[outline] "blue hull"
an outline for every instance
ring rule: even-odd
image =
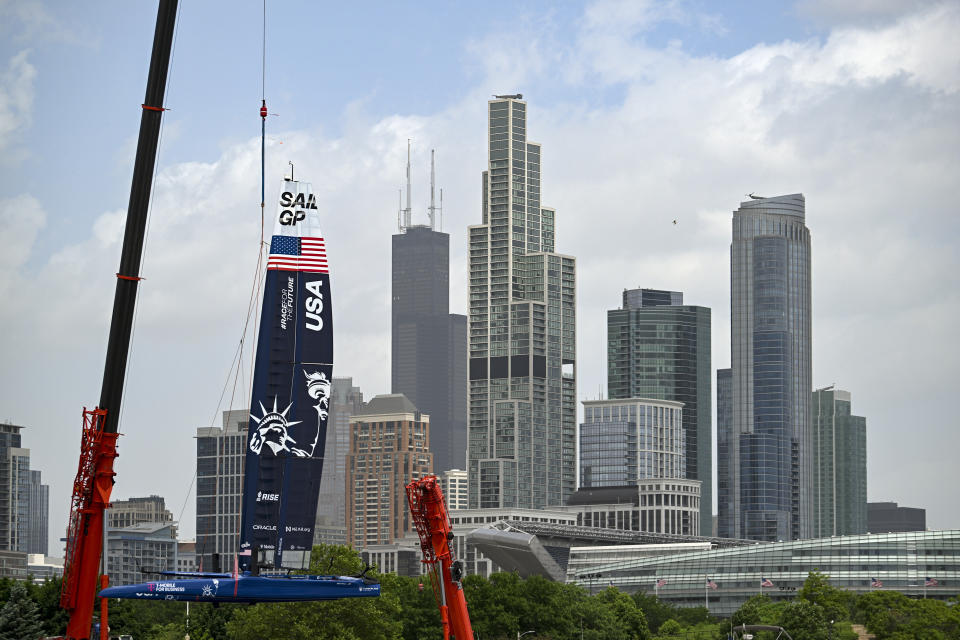
[[[218,574],[200,578],[163,580],[132,585],[109,587],[99,592],[99,597],[132,599],[242,603],[316,601],[358,597],[376,597],[380,595],[380,585],[357,577],[337,576],[293,576],[271,577],[240,575],[235,578],[231,575]]]

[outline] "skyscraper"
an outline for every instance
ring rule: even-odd
[[[831,387],[813,391],[813,441],[814,493],[814,537],[821,537],[867,533],[866,419],[852,414],[850,392]]]
[[[488,169],[482,173],[482,224],[469,227],[469,371],[468,476],[470,508],[541,508],[564,504],[576,486],[575,448],[576,420],[575,258],[554,253],[555,210],[541,206],[540,145],[526,140],[526,104],[519,95],[497,97],[489,102]]]
[[[466,353],[466,316],[449,313],[449,235],[434,228],[437,209],[433,204],[433,176],[431,171],[430,225],[411,224],[408,148],[407,182],[407,208],[401,211],[400,232],[392,237],[392,295],[391,388],[393,394],[403,394],[423,412],[431,416],[431,449],[437,471],[464,467],[466,446]]]
[[[40,471],[30,470],[30,449],[22,447],[21,431],[24,427],[7,423],[0,423],[0,550],[15,551],[26,553],[46,553],[48,530],[48,507],[49,487],[40,483]]]
[[[711,350],[711,310],[707,307],[684,305],[682,292],[647,289],[624,290],[622,308],[607,311],[608,380],[609,399],[644,398],[683,402],[682,418],[685,441],[685,467],[679,477],[701,481],[701,535],[710,535],[712,519],[712,471]]]
[[[41,483],[41,470],[30,470],[29,519],[29,538],[26,553],[48,555],[49,520],[49,486]]]
[[[717,490],[718,502],[717,535],[724,537],[732,537],[736,528],[733,523],[736,499],[735,488],[738,484],[735,472],[736,468],[731,463],[733,454],[731,442],[733,438],[732,391],[732,370],[728,368],[716,370],[717,400]]]
[[[727,433],[717,437],[727,442],[726,468],[732,502],[720,501],[720,536],[772,541],[809,538],[813,531],[812,425],[810,412],[811,384],[811,286],[810,233],[805,224],[805,202],[802,193],[768,198],[757,197],[742,203],[734,213],[731,252],[731,418]]]
[[[198,561],[207,572],[214,569],[212,558],[213,554],[219,554],[224,563],[238,551],[241,499],[246,449],[246,440],[250,414],[248,410],[231,410],[222,412],[223,427],[202,427],[197,429],[196,555]],[[221,570],[229,567],[225,564],[221,564]]]
[[[432,455],[429,450],[430,438],[430,417],[422,413],[402,394],[377,395],[350,419],[350,446],[346,464],[347,514],[347,543],[359,550],[369,545],[390,544],[415,530],[408,508],[405,485],[413,479],[432,473]]]
[[[324,461],[315,530],[315,543],[336,544],[346,544],[346,461],[349,450],[350,428],[350,419],[363,409],[363,395],[359,387],[353,385],[352,377],[333,377]]]

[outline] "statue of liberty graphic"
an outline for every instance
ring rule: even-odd
[[[262,454],[265,446],[275,455],[285,452],[298,457],[312,457],[319,439],[321,428],[326,422],[329,412],[329,402],[332,386],[325,373],[320,371],[310,373],[304,370],[308,395],[318,402],[314,407],[318,415],[317,425],[312,443],[302,448],[297,446],[297,442],[289,433],[289,428],[303,421],[288,421],[286,417],[292,405],[288,405],[282,412],[278,410],[276,396],[274,400],[273,409],[268,411],[260,402],[262,418],[251,414],[251,418],[257,422],[257,427],[253,431],[249,445],[251,450],[258,455]]]

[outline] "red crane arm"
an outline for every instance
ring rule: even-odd
[[[466,601],[461,584],[463,566],[456,560],[453,548],[453,533],[443,494],[436,476],[430,475],[406,485],[406,492],[413,521],[421,541],[421,548],[424,558],[423,563],[430,565],[430,573],[435,595],[438,601],[445,640],[452,636],[457,640],[474,640]]]
[[[104,432],[103,427],[107,411],[103,409],[83,410],[84,424],[81,439],[81,452],[78,470],[73,489],[70,518],[68,524],[65,565],[60,606],[71,614],[67,630],[67,638],[88,638],[97,587],[96,581],[101,554],[105,507],[109,507],[115,474],[113,470],[118,433]]]

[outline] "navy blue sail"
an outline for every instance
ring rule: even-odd
[[[333,347],[329,270],[316,202],[307,182],[284,181],[270,245],[253,382],[246,456],[240,544],[245,569],[250,563],[249,551],[255,552],[260,567],[301,569],[309,565],[322,469],[332,379]]]
[[[283,186],[270,245],[256,358],[246,456],[239,564],[233,573],[157,572],[167,578],[151,582],[102,589],[99,597],[114,598],[244,603],[308,601],[379,596],[381,586],[365,572],[356,576],[259,575],[259,570],[308,568],[322,470],[332,376],[333,347],[328,265],[315,202],[309,184],[287,180]]]

